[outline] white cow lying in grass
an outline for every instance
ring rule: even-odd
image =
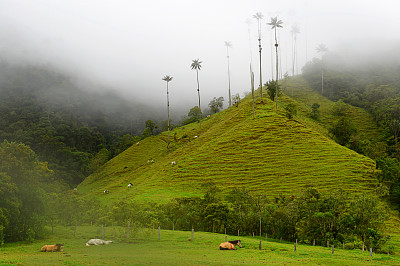
[[[111,243],[114,241],[108,241],[100,239],[90,239],[86,244],[86,246],[99,245],[106,245]]]

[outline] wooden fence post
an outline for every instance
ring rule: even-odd
[[[298,241],[296,237],[296,246],[298,243]]]
[[[191,236],[191,241],[193,241],[194,231],[193,227],[192,229]]]
[[[372,258],[372,248],[370,248],[370,255]]]
[[[263,249],[262,248],[262,241],[260,240],[259,246],[259,250]]]
[[[362,247],[362,252],[364,252],[364,243]]]
[[[329,249],[329,240],[327,240],[327,246]]]
[[[334,245],[332,245],[332,254],[334,254]]]
[[[313,239],[313,246],[315,246],[315,239]]]
[[[161,237],[160,226],[158,228],[158,235],[159,241]]]
[[[173,224],[173,232],[174,230],[174,222]]]
[[[130,225],[130,221],[128,221],[127,230],[127,236],[125,237],[129,238]]]
[[[253,239],[254,237],[254,231],[253,233]]]
[[[297,246],[295,242],[294,244],[294,252],[298,251],[297,250]]]

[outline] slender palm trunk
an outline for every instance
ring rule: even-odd
[[[202,115],[200,101],[200,97],[199,82],[198,73],[198,69],[196,69],[197,79],[197,83],[198,87],[197,92],[198,90],[199,107],[200,115],[200,122],[199,120],[200,124],[200,131],[199,135],[201,135],[201,121]]]
[[[253,73],[251,64],[250,63],[250,67],[251,83],[252,98],[253,100],[253,120],[255,117],[255,106],[254,91],[254,73]]]
[[[322,84],[322,93],[323,95],[324,87],[324,70],[322,66],[321,70],[322,74],[321,80]]]
[[[295,74],[295,48],[294,33],[292,35],[292,47],[293,45],[292,50],[292,76],[296,75]]]
[[[167,149],[167,152],[169,152],[170,138],[170,122],[169,107],[169,96],[168,85],[168,81],[167,83],[167,105],[168,119],[167,123],[168,131]]]
[[[228,68],[228,78],[229,94],[229,108],[231,105],[231,90],[230,75],[230,66],[229,57],[229,53],[228,49],[229,49],[227,46],[227,52]]]
[[[261,42],[261,38],[258,39],[259,43],[259,58],[260,64],[259,62],[260,68],[260,89],[261,103],[263,103],[263,102],[262,95],[263,97],[262,88],[262,69],[261,60],[262,56],[261,55],[262,51]]]
[[[276,86],[276,96],[275,94],[276,102],[275,108],[277,111],[278,97],[278,45],[276,33],[276,27],[275,30],[275,38],[276,44],[275,42],[276,58],[276,84],[275,82]]]

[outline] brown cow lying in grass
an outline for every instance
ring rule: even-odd
[[[42,247],[40,251],[43,252],[52,252],[63,251],[64,244],[56,244],[52,245],[46,245]]]
[[[239,240],[234,240],[236,241],[231,241],[225,242],[220,244],[219,248],[221,249],[219,250],[236,250],[236,247],[234,246],[239,245],[237,246],[242,247],[241,245],[241,241]]]

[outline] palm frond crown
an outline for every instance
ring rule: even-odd
[[[273,26],[272,27],[272,29],[282,27],[283,22],[282,20],[278,20],[277,17],[273,18],[274,17],[271,17],[271,22],[266,24]]]
[[[198,59],[194,60],[192,60],[191,69],[201,70],[201,63],[203,62]]]
[[[168,75],[167,75],[163,78],[161,79],[165,81],[168,82],[169,82],[174,78]]]
[[[317,52],[328,52],[328,49],[326,45],[322,43],[320,44],[316,47]]]

